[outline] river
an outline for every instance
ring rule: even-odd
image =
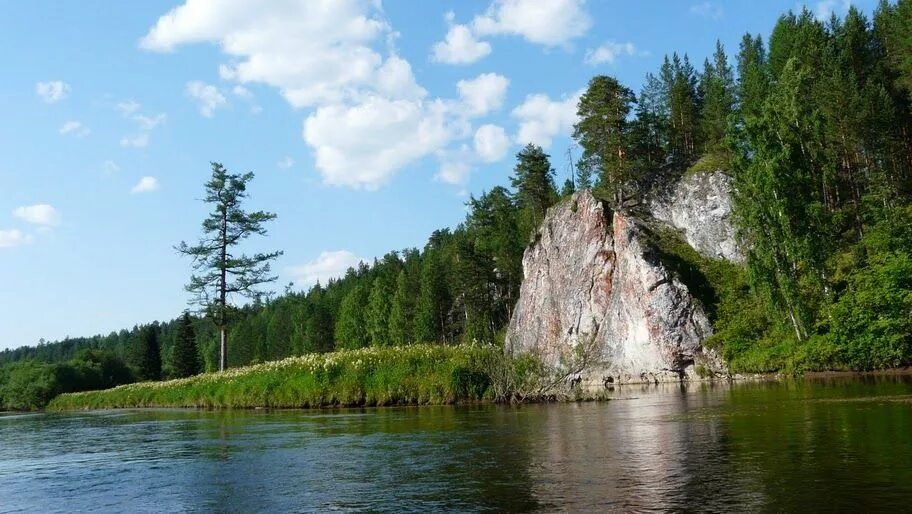
[[[703,511],[906,510],[912,497],[912,380],[908,375],[758,383],[618,388],[609,402],[532,405],[356,409],[315,411],[246,411],[140,410],[50,414],[0,414],[0,512],[93,512],[513,511],[698,510]]]

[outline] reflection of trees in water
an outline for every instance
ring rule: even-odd
[[[758,385],[733,389],[729,403],[730,415],[724,418],[724,427],[731,444],[732,460],[740,464],[738,472],[751,468],[766,502],[764,509],[772,511],[830,510],[851,511],[863,506],[866,511],[907,511],[912,492],[912,376],[867,376]]]

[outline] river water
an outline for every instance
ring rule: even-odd
[[[618,510],[778,511],[907,510],[912,502],[912,379],[894,376],[765,383],[617,388],[612,402],[505,406],[437,407],[310,411],[250,411],[140,410],[53,414],[0,415],[0,512],[136,512],[457,511],[595,511]]]

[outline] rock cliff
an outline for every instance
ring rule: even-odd
[[[587,391],[596,391],[612,384],[669,381],[725,372],[724,364],[715,352],[703,347],[702,343],[712,332],[712,326],[703,308],[678,278],[664,265],[652,244],[648,227],[633,217],[612,211],[588,191],[582,191],[551,209],[539,230],[536,240],[526,251],[523,259],[524,279],[506,338],[506,352],[513,354],[536,354],[555,375],[581,382]],[[683,218],[693,230],[695,239],[709,251],[712,241],[699,235],[700,220],[721,214],[720,210],[693,205],[693,216]],[[699,203],[686,185],[680,198]],[[721,256],[734,255],[728,249],[710,253]],[[669,207],[669,212],[678,212],[677,207]]]
[[[702,255],[713,258],[720,258],[735,262],[742,262],[744,257],[736,240],[734,226],[731,219],[732,207],[732,178],[722,171],[710,172],[701,172],[688,174],[668,185],[660,188],[651,195],[647,202],[648,207],[653,217],[681,231],[689,244]]]

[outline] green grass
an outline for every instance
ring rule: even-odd
[[[713,172],[721,170],[731,170],[730,155],[726,152],[722,150],[718,150],[707,153],[700,158],[686,170],[685,175],[695,174],[702,172]]]
[[[46,408],[52,411],[90,409],[161,407],[233,408],[301,408],[335,406],[368,406],[445,404],[493,400],[489,370],[493,355],[501,350],[493,346],[469,345],[448,346],[430,345],[369,348],[323,354],[312,354],[230,370],[223,373],[208,373],[189,378],[158,382],[146,382],[120,386],[112,389],[59,395]]]

